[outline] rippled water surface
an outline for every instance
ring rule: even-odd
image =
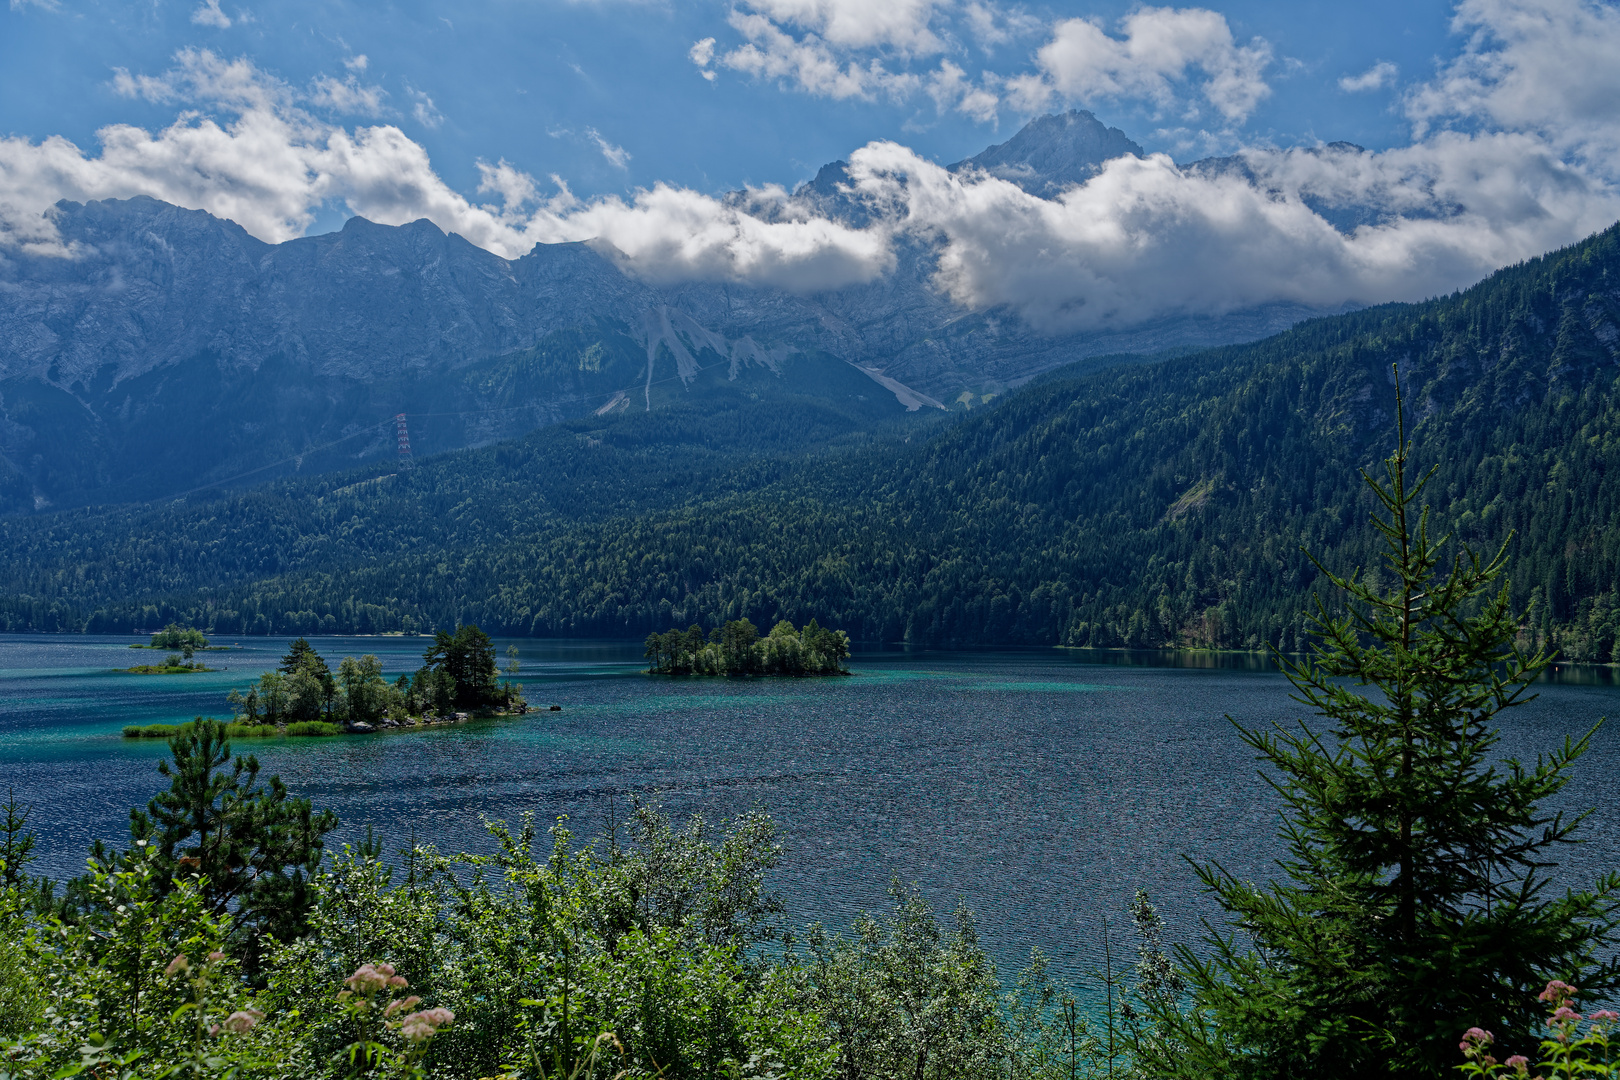
[[[396,847],[413,833],[444,848],[487,848],[481,819],[568,815],[577,833],[593,834],[613,804],[655,791],[671,811],[721,817],[757,806],[772,812],[786,830],[789,853],[777,880],[793,921],[846,925],[857,910],[881,908],[890,875],[918,882],[941,910],[964,898],[979,916],[982,937],[1007,967],[1038,943],[1070,975],[1093,964],[1102,916],[1117,924],[1134,887],[1147,886],[1182,936],[1208,911],[1181,856],[1219,861],[1240,877],[1270,876],[1275,802],[1224,715],[1253,724],[1295,716],[1282,676],[1253,661],[1058,652],[873,652],[856,654],[851,678],[802,680],[662,679],[641,674],[640,646],[616,642],[500,641],[519,647],[529,701],[560,704],[563,711],[443,730],[244,743],[293,790],[339,812],[346,840],[372,826]],[[159,790],[164,742],[121,739],[121,726],[228,714],[224,694],[276,665],[286,640],[244,639],[240,651],[203,654],[221,673],[142,677],[113,671],[157,654],[128,649],[129,638],[0,636],[0,785],[33,807],[42,871],[60,876],[78,872],[91,839],[126,837],[127,811]],[[1560,672],[1504,729],[1508,751],[1530,756],[1616,710],[1620,692],[1606,668]],[[1578,878],[1620,864],[1620,805],[1611,780],[1620,764],[1620,732],[1604,730],[1566,793],[1571,806],[1596,807],[1589,844],[1573,853],[1564,872]],[[419,666],[422,638],[320,638],[314,642],[333,668],[343,655],[378,654],[390,678]]]

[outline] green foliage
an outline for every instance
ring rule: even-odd
[[[769,635],[761,640],[752,621],[734,620],[704,636],[702,628],[694,623],[686,632],[675,630],[647,636],[644,655],[652,662],[651,672],[666,674],[733,675],[751,674],[792,676],[848,674],[843,665],[849,654],[849,637],[843,632],[824,629],[813,618],[801,631],[785,620],[778,622]]]
[[[653,808],[638,807],[623,831],[616,829],[604,848],[577,848],[561,823],[541,845],[530,818],[517,830],[491,825],[497,848],[492,855],[443,858],[427,850],[411,853],[403,881],[365,852],[348,851],[319,882],[319,900],[311,915],[311,935],[276,953],[264,1001],[270,1020],[306,1053],[310,1076],[352,1037],[344,1026],[326,1021],[300,1028],[287,1016],[319,986],[366,957],[385,955],[426,1006],[452,1010],[456,1024],[433,1044],[427,1065],[443,1075],[482,1077],[510,1070],[566,1076],[595,1051],[597,1034],[612,1030],[632,1076],[703,1076],[824,1076],[828,1050],[820,1022],[790,1010],[779,981],[744,956],[749,943],[764,940],[775,904],[763,892],[762,876],[779,858],[774,826],[760,814],[740,819],[712,844],[701,819],[677,830]]]
[[[0,889],[14,889],[27,880],[27,866],[35,860],[33,852],[36,842],[33,832],[26,827],[31,808],[17,802],[14,790],[8,788],[8,798],[0,808],[4,818],[0,818]]]
[[[1552,980],[1537,998],[1547,1006],[1546,1026],[1551,1034],[1539,1041],[1539,1067],[1550,1077],[1613,1077],[1620,1069],[1620,1040],[1613,1039],[1620,1015],[1611,1010],[1599,1010],[1586,1017],[1575,1011],[1579,989],[1559,980]],[[1531,1062],[1528,1054],[1514,1054],[1499,1062],[1491,1051],[1496,1040],[1493,1033],[1475,1026],[1465,1032],[1459,1045],[1467,1061],[1458,1068],[1465,1076],[1499,1078],[1530,1077]]]
[[[284,731],[288,736],[301,737],[322,737],[343,734],[343,728],[338,724],[319,721],[307,721],[288,724]]]
[[[424,654],[425,666],[449,678],[453,705],[467,709],[488,709],[504,701],[505,696],[499,684],[493,644],[487,634],[475,625],[459,626],[454,635],[446,631],[437,631],[433,643]]]
[[[270,738],[277,737],[283,734],[283,730],[274,725],[266,724],[252,725],[254,724],[232,723],[225,727],[225,736],[232,739],[243,738]]]
[[[147,725],[127,725],[121,730],[124,738],[159,738],[168,739],[191,730],[191,724],[174,725],[170,724],[155,723]]]
[[[24,873],[34,841],[31,833],[18,833],[7,830],[6,847],[14,852],[21,850],[21,855],[7,860],[3,866],[4,880],[0,885],[0,1043],[21,1036],[36,1026],[42,1018],[45,1002],[37,966],[33,961],[33,931],[25,917],[29,906],[24,890]],[[15,800],[11,799],[8,822],[16,811]],[[26,818],[25,810],[15,816]]]
[[[856,919],[851,938],[832,935],[814,925],[806,936],[804,956],[785,970],[802,1007],[826,1018],[836,1053],[836,1075],[841,1078],[892,1077],[913,1080],[970,1080],[974,1078],[1074,1078],[1110,1075],[1112,1067],[1073,998],[1052,988],[1041,952],[1032,949],[1030,963],[1005,992],[992,963],[979,943],[972,913],[959,905],[948,928],[942,928],[919,891],[896,881],[889,887],[894,909],[880,919],[863,913]]]
[[[190,877],[168,886],[161,856],[152,848],[139,845],[119,866],[93,865],[82,886],[92,902],[86,915],[67,923],[53,915],[24,919],[13,889],[0,902],[0,1008],[0,1052],[4,1076],[40,1080],[86,1075],[124,1080],[253,1076],[290,1079],[303,1076],[421,1078],[420,1062],[431,1040],[454,1018],[427,1010],[415,1013],[377,1001],[376,988],[363,969],[348,977],[349,991],[338,990],[340,976],[317,988],[275,1025],[265,1024],[264,993],[254,994],[225,948],[232,936],[228,917],[218,916],[200,892],[201,879]],[[366,1039],[361,1069],[349,1067],[346,1053],[307,1072],[301,1048],[276,1038],[290,1027],[352,1024],[358,1015]],[[11,960],[19,958],[26,981],[11,981]]]
[[[1324,575],[1345,596],[1345,612],[1336,616],[1320,603],[1312,623],[1320,639],[1307,660],[1286,666],[1298,700],[1324,721],[1273,730],[1239,728],[1283,801],[1286,879],[1263,887],[1237,880],[1217,866],[1199,867],[1199,876],[1228,914],[1233,933],[1210,936],[1208,957],[1180,950],[1194,1011],[1185,1017],[1165,998],[1153,1007],[1173,1036],[1157,1044],[1159,1069],[1183,1076],[1439,1076],[1451,1071],[1456,1018],[1463,1015],[1501,1031],[1509,1047],[1532,1048],[1540,1020],[1532,997],[1549,976],[1575,977],[1596,994],[1620,987],[1620,961],[1612,955],[1620,926],[1620,875],[1604,875],[1592,890],[1550,895],[1544,871],[1581,822],[1540,808],[1566,784],[1569,767],[1587,749],[1591,732],[1526,765],[1499,757],[1496,723],[1548,663],[1546,653],[1526,654],[1517,643],[1520,624],[1501,578],[1506,552],[1488,561],[1430,535],[1428,510],[1414,512],[1435,471],[1411,485],[1405,432],[1381,482],[1366,478],[1384,516],[1374,518],[1385,556],[1377,571]]]
[[[180,655],[171,655],[163,663],[136,665],[123,670],[129,673],[146,674],[183,674],[213,670],[197,662],[183,661]]]
[[[279,684],[280,696],[264,694],[268,722],[312,722],[320,720],[323,708],[331,714],[338,687],[329,667],[304,637],[292,642],[278,669],[284,680]],[[277,712],[271,713],[270,704],[274,700]]]
[[[200,879],[196,890],[215,919],[232,915],[238,942],[252,961],[266,938],[286,941],[302,932],[309,904],[309,880],[320,864],[323,836],[337,826],[332,812],[314,812],[308,799],[292,798],[277,776],[260,785],[258,761],[252,757],[232,757],[224,723],[199,718],[169,740],[173,763],[161,762],[158,770],[171,781],[170,788],[154,797],[145,810],[132,809],[130,830],[134,848],[115,858],[98,843],[92,861],[109,868],[150,857],[159,891],[166,891],[193,877]],[[84,891],[95,877],[76,879],[68,896],[82,909],[100,902]]]
[[[209,642],[203,632],[194,628],[183,628],[177,624],[170,622],[166,628],[153,634],[148,647],[162,649],[204,649],[209,647]]]
[[[638,803],[595,844],[580,846],[561,820],[542,838],[529,817],[515,830],[492,823],[493,853],[444,857],[428,847],[407,850],[398,869],[384,865],[373,842],[346,849],[310,880],[306,933],[268,944],[249,966],[259,977],[248,981],[232,947],[245,906],[221,912],[206,876],[175,873],[158,844],[138,842],[122,860],[95,859],[78,888],[86,902],[72,920],[30,909],[14,887],[0,891],[0,1073],[9,1077],[262,1077],[266,1080],[349,1080],[353,1078],[709,1080],[920,1080],[975,1076],[1057,1080],[1109,1074],[1075,1002],[1052,989],[1040,955],[1005,992],[964,908],[943,929],[916,890],[894,886],[895,910],[883,919],[861,917],[847,940],[814,927],[802,953],[783,932],[765,879],[781,858],[780,836],[770,817],[754,811],[713,829],[700,816],[678,826],[654,806]]]
[[[343,729],[339,724],[316,721],[290,724],[284,727],[269,723],[231,722],[224,727],[225,738],[270,738],[284,736],[297,736],[341,734]],[[157,723],[146,725],[128,725],[121,730],[124,738],[154,738],[171,739],[179,735],[190,735],[195,729],[195,724],[204,718],[199,717],[194,722],[176,725]]]
[[[380,662],[376,656],[368,654],[357,660],[346,656],[340,663],[338,681],[341,686],[345,713],[350,722],[378,723],[392,709],[404,712],[404,696],[384,680]]]

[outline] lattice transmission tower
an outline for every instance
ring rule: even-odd
[[[394,418],[396,429],[398,448],[398,459],[402,468],[411,468],[413,461],[411,447],[409,439],[406,413],[399,413]]]

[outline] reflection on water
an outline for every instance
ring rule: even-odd
[[[1209,911],[1182,857],[1219,861],[1239,877],[1266,878],[1276,853],[1274,803],[1225,715],[1256,725],[1295,717],[1287,683],[1259,654],[1046,650],[961,653],[900,649],[857,653],[852,678],[796,680],[666,678],[643,675],[639,643],[520,640],[518,646],[530,702],[563,705],[563,711],[423,732],[241,743],[298,793],[338,810],[350,841],[372,826],[393,846],[414,835],[445,848],[487,849],[480,820],[534,814],[544,823],[566,814],[577,833],[593,834],[615,800],[656,794],[677,815],[726,816],[759,805],[787,830],[788,855],[777,879],[793,921],[846,925],[857,910],[881,907],[890,875],[919,882],[940,910],[964,899],[981,917],[982,938],[1007,967],[1038,943],[1069,976],[1096,963],[1100,918],[1117,916],[1137,885],[1148,887],[1183,936]],[[128,810],[158,791],[163,742],[121,740],[121,726],[225,714],[225,693],[275,666],[287,641],[243,638],[241,651],[205,654],[223,673],[141,677],[113,671],[133,662],[128,638],[0,636],[0,784],[34,807],[43,872],[76,873],[91,838],[126,836]],[[1569,732],[1583,731],[1620,701],[1609,670],[1562,667],[1505,729],[1506,750],[1530,758]],[[1620,739],[1603,730],[1568,793],[1568,806],[1597,806],[1591,844],[1576,850],[1566,872],[1578,878],[1615,865],[1620,814],[1606,779],[1620,762]],[[320,638],[315,643],[326,659],[375,652],[390,678],[416,668],[426,641],[415,638]]]

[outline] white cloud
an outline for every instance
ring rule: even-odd
[[[520,256],[538,242],[594,240],[631,271],[658,282],[702,278],[743,280],[795,289],[833,288],[878,277],[894,264],[884,233],[856,229],[804,214],[779,187],[752,192],[744,205],[660,184],[629,199],[576,200],[559,181],[560,194],[543,201],[532,178],[507,163],[481,164],[481,192],[499,200],[477,205],[442,182],[423,148],[391,124],[348,129],[316,120],[298,107],[291,89],[242,60],[224,61],[204,49],[177,54],[177,68],[159,77],[123,77],[127,91],[234,110],[235,118],[225,124],[191,109],[156,134],[128,125],[111,125],[98,132],[102,152],[92,156],[60,136],[39,142],[0,137],[0,243],[42,254],[69,255],[47,212],[54,201],[150,196],[234,220],[263,241],[278,242],[301,235],[324,203],[335,199],[373,222],[400,224],[423,218],[507,258]]]
[[[1119,22],[1123,37],[1111,37],[1097,21],[1076,18],[1057,23],[1051,38],[1036,54],[1036,73],[1009,80],[1017,103],[1032,111],[1046,107],[1055,97],[1085,105],[1106,100],[1147,99],[1162,109],[1187,109],[1180,92],[1196,70],[1203,75],[1196,89],[1228,122],[1241,123],[1270,92],[1262,73],[1272,57],[1270,46],[1258,37],[1243,47],[1236,44],[1224,16],[1211,10],[1140,7]]]
[[[274,110],[292,108],[294,95],[286,84],[266,76],[247,58],[224,60],[210,50],[187,48],[175,53],[176,66],[159,76],[132,75],[123,68],[114,69],[113,89],[122,96],[135,97],[160,104],[182,101],[206,103],[242,110]]]
[[[962,69],[948,60],[942,60],[938,69],[926,78],[925,87],[939,112],[957,111],[981,122],[991,122],[996,119],[1000,103],[1000,97],[988,87],[995,77],[986,71],[979,85],[974,85],[966,76]]]
[[[988,0],[971,0],[962,7],[962,17],[973,40],[986,51],[1043,29],[1041,21],[1021,10],[1007,10]]]
[[[350,71],[357,74],[363,74],[367,69],[369,63],[368,58],[365,54],[359,54],[346,59],[344,62],[346,68]]]
[[[671,283],[690,279],[739,280],[803,291],[828,289],[871,280],[893,268],[894,257],[883,229],[856,229],[797,211],[784,190],[774,187],[751,191],[747,202],[741,206],[692,191],[659,184],[626,202],[615,197],[580,203],[564,191],[529,218],[523,235],[542,241],[594,239],[620,258],[628,270],[656,283]]]
[[[1393,84],[1398,74],[1398,67],[1391,62],[1381,61],[1365,71],[1357,75],[1341,77],[1338,81],[1339,87],[1346,92],[1353,93],[1375,91]]]
[[[1258,185],[1236,174],[1200,174],[1179,169],[1164,155],[1116,158],[1088,183],[1047,201],[989,175],[957,176],[894,143],[873,143],[851,156],[856,191],[896,210],[900,228],[937,241],[941,251],[936,283],[959,304],[976,310],[1006,305],[1045,330],[1116,329],[1166,315],[1219,313],[1282,300],[1318,306],[1422,297],[1471,283],[1491,270],[1603,227],[1620,214],[1620,199],[1569,172],[1533,136],[1448,136],[1435,142],[1390,153],[1252,152],[1246,159],[1262,176]],[[1356,204],[1376,200],[1393,211],[1386,222],[1342,234],[1311,209],[1305,197]]]
[[[714,57],[716,42],[714,36],[695,41],[688,53],[689,59],[698,67],[703,78],[711,82],[715,81],[718,74],[708,67],[712,62]]]
[[[482,163],[477,202],[444,184],[421,145],[391,124],[345,128],[306,111],[326,84],[302,94],[247,62],[186,49],[161,76],[114,73],[118,92],[186,110],[160,132],[113,124],[99,132],[100,153],[87,153],[64,139],[0,139],[0,244],[63,252],[46,209],[54,200],[150,195],[231,218],[267,241],[299,236],[322,206],[338,203],[377,222],[397,224],[424,217],[504,257],[520,255],[537,242],[593,240],[631,272],[655,282],[718,278],[813,291],[873,280],[894,265],[896,243],[923,240],[938,256],[935,285],[964,308],[1010,308],[1041,329],[1120,328],[1165,315],[1215,313],[1280,301],[1324,306],[1427,296],[1470,283],[1500,266],[1572,242],[1620,218],[1620,73],[1620,21],[1612,7],[1571,0],[1466,0],[1456,16],[1463,52],[1403,99],[1418,131],[1410,145],[1378,152],[1332,147],[1243,151],[1239,168],[1188,170],[1161,156],[1115,159],[1087,183],[1045,200],[984,174],[956,175],[894,143],[870,143],[851,157],[852,195],[866,204],[872,224],[857,228],[820,217],[778,187],[724,199],[659,183],[625,198],[576,199],[559,179],[552,195],[510,162]],[[1119,36],[1065,22],[1031,76],[1050,95],[1136,95],[1181,106],[1194,93],[1230,118],[1252,107],[1262,93],[1263,48],[1235,45],[1223,20],[1206,12],[1143,8],[1120,24]],[[733,18],[824,54],[790,76],[849,96],[888,93],[902,75],[943,109],[990,110],[1006,86],[990,75],[973,79],[951,58],[934,58],[926,75],[841,60],[820,37],[795,38],[755,11]],[[586,131],[606,157],[623,150]]]
[[[206,0],[194,10],[191,16],[191,23],[198,25],[210,26],[220,29],[229,29],[232,25],[232,19],[221,10],[220,0]]]
[[[46,11],[54,11],[59,10],[59,3],[55,0],[10,0],[10,11],[20,11],[29,6],[34,6]]]
[[[384,100],[388,93],[377,85],[362,84],[353,75],[341,81],[323,74],[312,81],[308,99],[311,104],[337,113],[375,118],[385,114]]]
[[[849,50],[809,32],[795,38],[766,15],[733,10],[728,21],[746,40],[746,44],[717,56],[713,38],[697,42],[688,54],[709,79],[715,75],[706,65],[717,59],[722,66],[756,77],[776,79],[814,95],[837,99],[905,101],[921,91],[933,99],[939,112],[957,111],[985,123],[995,121],[1000,104],[998,77],[988,72],[975,84],[957,63],[941,58],[933,71],[920,74],[904,69],[905,55],[854,57]],[[933,5],[920,3],[897,8],[913,17],[903,24],[874,21],[859,33],[845,25],[841,32],[843,40],[882,42],[892,38],[914,47],[937,42],[916,32],[899,33],[896,27],[923,25]],[[802,8],[811,13],[798,21],[826,28],[840,25],[834,16],[867,8],[839,4],[784,1],[772,5],[774,15]]]
[[[1461,55],[1443,67],[1436,79],[1412,91],[1406,105],[1420,136],[1429,129],[1460,123],[1536,132],[1554,145],[1588,162],[1601,162],[1612,168],[1620,153],[1620,63],[1620,6],[1589,0],[1464,0],[1456,10],[1452,29],[1468,38]]]
[[[839,99],[872,99],[880,95],[899,100],[907,96],[922,84],[917,76],[904,72],[890,72],[876,56],[864,64],[851,60],[841,62],[833,50],[813,33],[796,39],[765,16],[733,10],[728,22],[748,40],[746,44],[719,57],[720,64],[752,76],[785,80],[812,94]]]
[[[621,146],[617,146],[607,141],[595,128],[586,128],[586,134],[595,143],[605,160],[614,167],[623,170],[627,169],[629,160],[633,156]]]
[[[767,0],[743,0],[746,6],[775,22],[792,24],[812,33],[831,45],[849,48],[891,47],[909,53],[925,54],[940,51],[944,44],[929,26],[936,9],[944,5],[936,0]]]
[[[430,96],[425,92],[407,86],[407,94],[413,99],[412,115],[418,123],[427,128],[434,129],[441,125],[445,118],[442,112],[438,110]]]

